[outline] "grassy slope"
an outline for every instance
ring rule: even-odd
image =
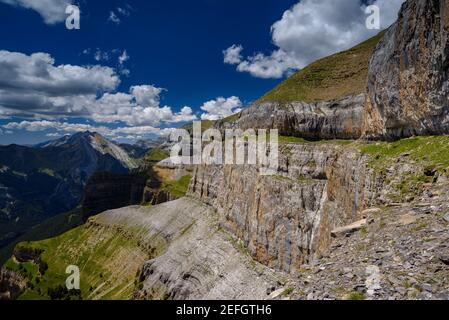
[[[83,223],[82,216],[82,212],[80,207],[69,212],[62,214],[56,216],[34,227],[29,231],[17,239],[12,243],[5,247],[0,250],[0,265],[4,263],[11,255],[16,244],[20,242],[29,241],[36,241],[53,237],[57,236],[66,232],[82,224]]]
[[[138,240],[116,230],[90,226],[86,224],[76,228],[58,237],[42,241],[21,243],[17,247],[43,249],[41,259],[48,264],[48,269],[43,276],[38,271],[38,267],[30,263],[23,263],[21,268],[12,258],[6,262],[5,267],[18,271],[26,275],[31,287],[18,299],[50,299],[46,291],[50,288],[55,288],[65,285],[65,281],[68,275],[64,272],[68,265],[77,265],[81,272],[81,294],[83,299],[101,299],[105,300],[112,299],[117,300],[130,299],[135,288],[135,281],[138,270],[149,257],[139,246]]]
[[[193,178],[189,175],[187,175],[182,177],[177,181],[164,181],[163,180],[161,189],[168,191],[171,194],[177,198],[179,198],[184,197],[187,193],[191,178]]]
[[[157,148],[153,148],[155,149],[151,149],[144,158],[146,162],[156,163],[165,159],[169,157],[170,155],[167,151]]]
[[[348,95],[359,94],[365,91],[369,64],[369,60],[375,46],[379,41],[384,33],[382,33],[366,41],[351,49],[319,60],[311,64],[295,74],[268,93],[256,102],[259,103],[270,101],[285,102],[298,101],[311,102],[326,101],[340,98]]]
[[[433,183],[440,175],[447,176],[449,171],[449,136],[424,136],[400,140],[395,142],[380,142],[369,144],[363,144],[358,141],[360,151],[369,156],[368,165],[373,169],[375,173],[380,175],[384,174],[393,163],[397,163],[402,158],[407,158],[409,163],[418,168],[415,172],[406,174],[398,175],[396,181],[386,181],[394,188],[395,192],[388,195],[390,199],[397,202],[401,202],[405,201],[407,197],[420,195],[424,189],[424,185]]]

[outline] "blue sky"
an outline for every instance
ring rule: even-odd
[[[87,129],[96,129],[113,139],[128,141],[165,133],[167,128],[176,127],[195,118],[216,119],[240,110],[272,88],[292,72],[320,57],[345,49],[378,32],[364,28],[364,4],[356,0],[337,0],[333,1],[303,0],[302,4],[295,0],[197,0],[187,1],[173,0],[155,1],[138,0],[92,1],[52,0],[41,6],[37,0],[0,0],[0,81],[0,144],[30,144]],[[65,26],[65,6],[72,3],[81,8],[81,30],[67,30]],[[393,6],[385,0],[377,0],[385,9],[384,27],[393,22],[401,0],[392,0]],[[304,12],[316,12],[310,22]]]

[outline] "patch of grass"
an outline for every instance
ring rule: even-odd
[[[150,162],[154,162],[156,163],[166,159],[170,157],[170,156],[169,152],[158,148],[154,148],[149,151],[145,157],[145,161]]]
[[[174,196],[178,198],[184,197],[187,193],[191,178],[193,178],[189,175],[185,175],[187,176],[184,176],[180,179],[176,181],[164,181],[162,184],[162,189],[167,191],[173,195]]]
[[[370,163],[372,167],[381,166],[392,159],[400,156],[406,154],[414,160],[425,165],[428,170],[443,168],[449,167],[449,136],[423,136],[400,140],[395,142],[380,142],[369,144],[362,146],[361,151],[362,153],[370,155],[371,160]]]
[[[336,54],[317,61],[304,68],[289,78],[257,101],[256,103],[270,102],[286,102],[299,101],[310,102],[327,101],[362,93],[366,90],[366,79],[368,74],[369,60],[376,45],[380,40],[384,34],[383,32],[378,35],[366,41],[351,49]]]
[[[357,292],[353,292],[351,293],[347,296],[347,300],[349,300],[360,301],[365,300],[365,295],[363,293]]]
[[[288,288],[284,290],[281,295],[284,296],[288,296],[292,294],[294,290],[293,288]]]
[[[446,175],[449,170],[449,136],[420,136],[401,140],[393,142],[380,142],[365,144],[360,146],[360,151],[364,154],[369,156],[368,165],[376,172],[383,175],[390,166],[402,157],[407,158],[409,162],[415,164],[422,169],[415,172],[404,174],[397,179],[392,186],[397,192],[388,196],[392,200],[398,202],[404,201],[407,196],[415,196],[422,193],[424,185],[435,182],[439,175]],[[392,184],[392,181],[387,181],[388,184]]]
[[[307,140],[303,138],[291,136],[279,136],[279,143],[284,144],[328,144],[347,145],[352,143],[355,141],[349,140],[319,140],[315,141]],[[267,141],[269,141],[269,138],[267,138]]]
[[[193,222],[187,226],[181,231],[180,235],[182,236],[188,233],[190,229],[191,230],[192,229],[196,222]]]
[[[225,123],[233,122],[237,121],[240,117],[241,113],[240,112],[235,114],[234,114],[223,119],[222,122]]]

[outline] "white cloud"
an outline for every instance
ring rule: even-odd
[[[121,81],[112,68],[100,66],[92,66],[56,65],[54,60],[48,53],[37,53],[30,55],[14,52],[0,51],[0,115],[9,116],[13,115],[32,116],[83,115],[86,111],[84,105],[93,99],[100,93],[115,90]]]
[[[123,64],[130,59],[130,57],[125,49],[122,54],[119,56],[118,60],[120,65],[124,65]]]
[[[235,45],[224,51],[225,63],[232,64],[237,64],[237,70],[241,72],[248,72],[256,77],[265,78],[280,78],[293,71],[301,68],[318,59],[349,48],[378,33],[378,30],[368,30],[365,24],[367,16],[365,12],[366,6],[355,0],[303,0],[284,13],[282,19],[272,25],[271,29],[273,44],[278,48],[269,54],[258,53],[245,59],[241,58],[242,47]],[[369,2],[379,6],[381,15],[381,27],[386,28],[396,20],[399,9],[404,0],[379,0]]]
[[[124,16],[130,16],[130,14],[129,5],[128,8],[126,8],[118,7],[117,10],[118,13]]]
[[[175,113],[170,106],[160,106],[160,95],[165,90],[149,85],[135,86],[131,87],[128,93],[120,92],[114,92],[121,81],[112,68],[100,66],[94,66],[84,67],[68,65],[55,66],[55,61],[51,56],[45,53],[37,53],[29,56],[19,53],[0,51],[0,117],[7,117],[37,118],[49,120],[65,117],[80,117],[106,123],[114,123],[121,122],[134,126],[158,126],[164,123],[171,123],[189,121],[196,119],[191,108],[185,107],[180,111]]]
[[[148,85],[142,85],[140,86],[133,86],[129,89],[131,94],[135,99],[137,103],[138,104],[144,106],[155,106],[159,105],[160,101],[160,96],[164,89],[155,87],[156,86]]]
[[[41,120],[43,121],[30,121],[12,122],[2,126],[3,129],[12,130],[24,130],[30,132],[39,132],[51,130],[55,131],[45,134],[50,137],[53,137],[80,132],[85,132],[87,131],[99,133],[107,137],[118,138],[122,135],[126,135],[130,139],[137,139],[144,136],[153,135],[167,136],[172,132],[173,128],[158,128],[150,126],[125,127],[111,128],[104,126],[95,126],[87,124],[82,124],[54,121]]]
[[[101,49],[97,49],[95,53],[94,54],[94,58],[97,62],[104,61],[109,61],[110,59],[110,53],[105,51],[99,50]]]
[[[109,15],[108,21],[110,21],[115,24],[118,25],[122,22],[121,21],[119,17],[112,11],[111,11]]]
[[[243,61],[238,64],[237,69],[240,72],[248,72],[255,77],[267,79],[270,78],[280,78],[298,69],[299,62],[295,57],[289,54],[282,50],[276,50],[269,56],[264,55],[259,53],[251,57],[248,57],[247,60]]]
[[[209,101],[203,104],[201,109],[206,112],[202,114],[201,119],[204,120],[218,120],[224,118],[241,111],[242,103],[238,97],[233,96],[228,98],[220,97],[214,100]]]
[[[48,53],[35,53],[31,55],[27,55],[20,53],[0,50],[0,89],[4,88],[15,89],[25,89],[40,92],[45,92],[53,95],[90,94],[100,91],[106,91],[115,89],[119,85],[120,80],[112,68],[100,66],[91,66],[85,67],[70,65],[63,65],[55,66],[55,61]]]
[[[233,45],[227,49],[223,51],[224,57],[224,63],[231,64],[238,64],[242,61],[242,57],[241,53],[243,49],[244,48],[240,45]]]
[[[67,16],[65,12],[67,6],[74,2],[71,0],[0,0],[2,2],[10,5],[19,6],[24,8],[33,10],[37,12],[41,15],[44,20],[45,24],[54,24],[62,22],[66,20]]]
[[[131,6],[127,4],[126,7],[127,8],[121,7],[117,7],[115,11],[110,11],[108,21],[110,21],[115,24],[118,25],[121,23],[121,19],[120,16],[123,17],[129,17],[131,13],[132,8]]]

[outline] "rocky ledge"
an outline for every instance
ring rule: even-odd
[[[233,122],[219,124],[221,128],[258,129],[278,129],[280,134],[286,136],[297,136],[312,140],[329,139],[358,139],[361,135],[362,130],[363,110],[365,99],[365,94],[360,94],[355,96],[348,96],[337,100],[311,103],[299,102],[284,103],[268,102],[260,104],[255,104],[243,111],[238,119]]]

